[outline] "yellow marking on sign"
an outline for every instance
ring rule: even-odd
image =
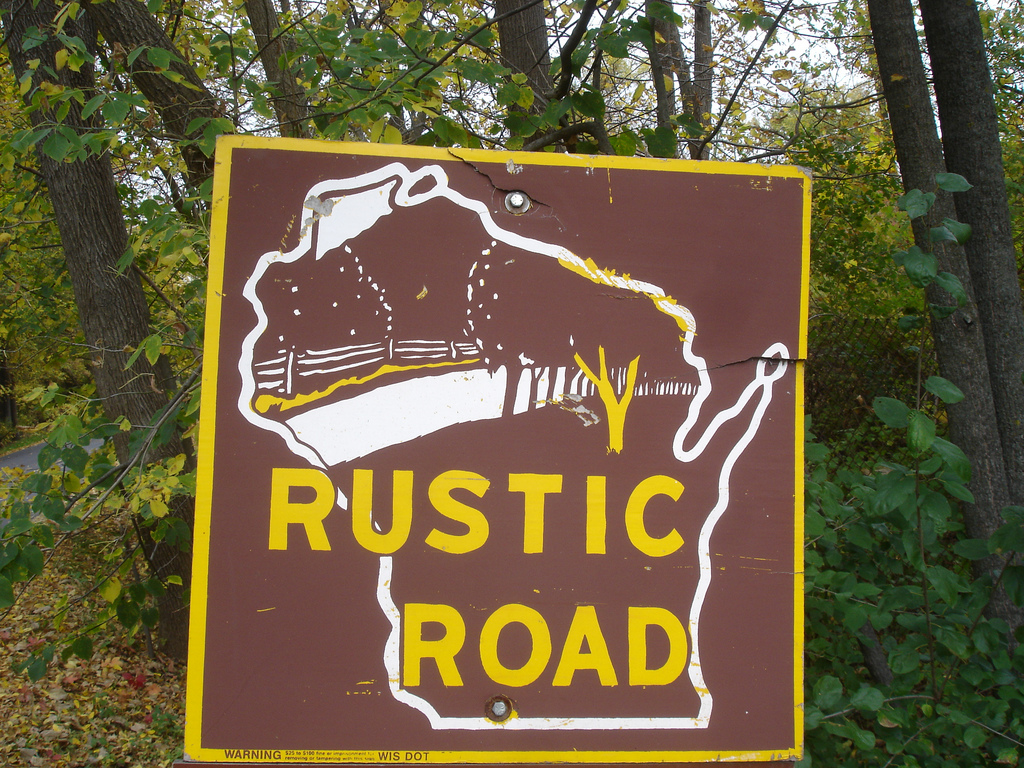
[[[589,368],[578,353],[574,355],[575,360],[588,379],[593,382],[606,409],[609,436],[608,449],[609,453],[620,453],[623,448],[623,438],[625,414],[632,399],[637,375],[639,355],[629,363],[624,390],[621,400],[617,398],[607,369],[604,346],[599,346],[599,374],[597,375]]]
[[[441,367],[464,366],[480,362],[478,358],[461,361],[450,361],[400,366],[390,365],[383,365],[374,372],[364,377],[353,377],[341,380],[324,390],[296,396],[292,398],[285,398],[268,395],[263,395],[256,399],[254,406],[256,411],[264,414],[276,405],[282,411],[310,403],[328,396],[340,388],[365,383],[381,376],[402,371]]]

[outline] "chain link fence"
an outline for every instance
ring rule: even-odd
[[[878,396],[893,397],[913,406],[917,397],[920,365],[920,382],[937,373],[930,333],[926,330],[909,333],[898,329],[898,318],[850,316],[823,313],[811,315],[808,328],[808,359],[805,382],[806,408],[812,419],[812,430],[819,440],[831,446],[859,445],[881,434],[872,410],[872,401]],[[885,444],[891,447],[893,436],[885,437]]]

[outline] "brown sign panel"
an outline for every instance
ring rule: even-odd
[[[801,749],[801,583],[802,370],[806,302],[809,181],[798,169],[709,163],[229,138],[218,145],[207,334],[186,745],[188,758],[209,762],[466,763],[761,761],[797,759]]]

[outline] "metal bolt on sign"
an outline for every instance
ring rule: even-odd
[[[531,208],[531,201],[528,195],[521,191],[512,191],[507,194],[505,200],[505,205],[508,211],[517,215],[525,213]]]
[[[507,719],[512,714],[513,708],[513,703],[508,697],[500,695],[488,700],[485,705],[485,713],[488,718],[495,722],[501,722]]]

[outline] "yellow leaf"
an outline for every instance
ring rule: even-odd
[[[384,129],[383,139],[384,143],[393,144],[401,144],[403,140],[401,132],[394,126],[390,124],[387,124]]]
[[[370,131],[370,140],[372,143],[376,143],[380,141],[386,122],[386,118],[380,118],[372,124]]]
[[[775,80],[784,80],[788,79],[792,77],[792,72],[787,69],[775,69],[772,75]]]
[[[103,599],[110,603],[114,602],[120,594],[122,588],[122,584],[118,578],[113,577],[99,585],[98,590]]]
[[[58,71],[62,70],[66,65],[68,58],[68,51],[65,47],[56,52],[55,57],[55,69]]]
[[[178,454],[166,464],[169,472],[174,473],[180,472],[184,466],[185,460],[185,454]]]
[[[154,498],[149,501],[150,510],[155,517],[161,518],[167,515],[169,510],[166,504],[161,500]]]

